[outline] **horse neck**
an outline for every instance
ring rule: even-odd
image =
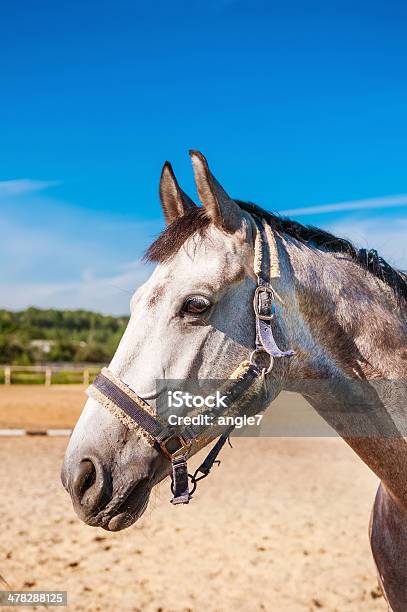
[[[407,463],[407,426],[405,402],[407,373],[406,328],[405,313],[397,309],[390,288],[344,256],[318,251],[288,239],[280,244],[284,272],[290,280],[284,283],[282,273],[280,289],[288,303],[284,313],[287,328],[292,337],[291,343],[297,354],[293,359],[286,388],[302,394],[318,412],[343,438],[384,483],[389,491],[407,507],[407,483],[402,466]]]
[[[334,373],[361,379],[391,379],[407,377],[406,320],[405,312],[397,306],[392,289],[344,255],[326,252],[303,245],[291,239],[287,239],[282,243],[285,254],[285,271],[290,273],[289,307],[287,311],[301,358],[297,360],[298,376],[302,370],[303,378],[328,376]]]

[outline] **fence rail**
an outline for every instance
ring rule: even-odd
[[[36,365],[28,366],[6,365],[0,365],[0,384],[8,385],[15,384],[43,384],[46,386],[50,386],[54,384],[79,384],[88,385],[102,368],[104,364],[81,365],[73,364],[54,364],[50,365]]]

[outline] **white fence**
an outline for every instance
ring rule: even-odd
[[[51,365],[36,365],[28,366],[6,365],[0,365],[0,373],[2,369],[4,373],[3,381],[5,385],[13,384],[13,373],[14,375],[14,382],[18,382],[18,373],[25,373],[34,375],[37,374],[43,377],[43,385],[48,386],[55,384],[61,384],[61,381],[55,383],[55,378],[61,378],[61,375],[69,376],[70,373],[77,377],[76,381],[84,385],[88,385],[92,377],[101,370],[104,364],[80,365],[82,364],[53,364]],[[29,381],[23,381],[22,384],[29,384]],[[38,385],[38,379],[34,382]],[[67,384],[72,384],[69,380]]]

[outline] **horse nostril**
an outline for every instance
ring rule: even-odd
[[[81,461],[74,477],[73,487],[74,493],[78,500],[82,500],[83,497],[87,490],[95,483],[96,479],[96,470],[94,465],[90,459]]]
[[[77,508],[81,507],[81,512],[89,516],[99,511],[109,501],[109,479],[105,477],[103,469],[96,459],[87,458],[81,461],[77,467],[72,483],[72,498]]]

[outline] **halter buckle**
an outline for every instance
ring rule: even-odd
[[[167,437],[162,440],[158,441],[160,447],[162,451],[165,455],[170,461],[182,455],[186,456],[191,446],[191,442],[187,441],[181,434],[174,432],[170,432]]]
[[[254,312],[256,317],[260,320],[267,321],[271,321],[274,316],[274,312],[273,301],[275,297],[274,291],[271,287],[267,286],[259,285],[256,289],[254,294],[253,303]],[[262,295],[270,296],[268,299],[270,300],[269,304],[267,303],[261,303]],[[262,310],[265,308],[269,309],[269,314],[265,314]]]
[[[274,362],[273,356],[269,354],[266,350],[262,348],[258,348],[253,350],[250,355],[249,359],[249,363],[257,367],[261,372],[262,377],[270,373],[273,368]],[[266,355],[269,359],[269,363],[267,367],[259,365],[256,361],[256,357],[261,354],[261,355]]]

